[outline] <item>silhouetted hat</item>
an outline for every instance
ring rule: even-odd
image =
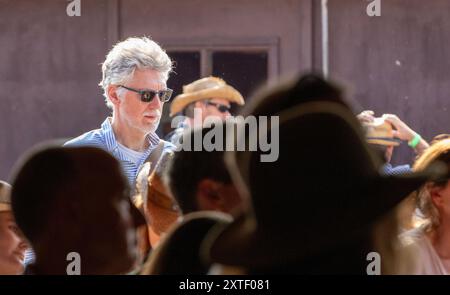
[[[248,203],[251,210],[238,218],[229,226],[219,229],[212,233],[206,243],[206,250],[212,261],[228,265],[258,268],[287,264],[329,251],[367,233],[375,221],[388,212],[410,193],[431,177],[444,173],[434,169],[422,172],[399,176],[385,176],[378,173],[379,160],[368,147],[358,121],[348,108],[336,103],[328,102],[310,102],[300,104],[273,114],[279,116],[279,130],[267,128],[267,136],[273,139],[279,136],[279,159],[274,162],[261,162],[261,151],[241,151],[227,152],[226,159],[232,178],[242,196]]]

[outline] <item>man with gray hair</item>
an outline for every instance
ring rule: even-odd
[[[159,139],[155,132],[159,124],[164,103],[169,101],[173,91],[167,87],[166,83],[172,68],[172,61],[162,48],[155,42],[146,37],[132,37],[116,44],[107,55],[102,67],[102,80],[99,84],[104,92],[106,104],[112,111],[112,117],[107,117],[99,129],[93,130],[69,141],[64,145],[73,146],[88,145],[98,147],[106,150],[112,154],[119,160],[130,183],[134,183],[140,166],[147,160],[151,159],[156,161],[163,152],[173,148],[171,144]]]

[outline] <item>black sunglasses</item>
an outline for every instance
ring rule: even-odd
[[[121,87],[130,91],[132,91],[140,94],[140,98],[142,102],[151,102],[155,96],[157,94],[161,102],[165,102],[169,101],[172,95],[173,91],[172,89],[168,88],[164,90],[157,91],[149,90],[141,90],[135,89],[121,85],[118,86]]]
[[[219,112],[223,113],[230,112],[231,107],[222,104],[214,103],[210,101],[206,101],[206,104],[209,105],[213,106],[217,108]]]

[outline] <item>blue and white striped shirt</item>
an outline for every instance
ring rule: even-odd
[[[392,164],[388,163],[387,163],[382,166],[381,171],[382,174],[390,176],[401,175],[407,174],[412,172],[412,168],[408,165],[402,165],[393,167]]]
[[[159,143],[160,139],[154,132],[147,135],[147,139],[149,143],[149,147],[143,154],[142,158],[136,163],[128,158],[126,154],[122,152],[115,137],[110,120],[109,116],[102,124],[100,129],[93,130],[85,133],[84,134],[69,141],[64,144],[66,146],[94,146],[105,150],[109,152],[118,159],[121,164],[124,173],[128,179],[131,186],[133,186],[140,168],[145,160]],[[163,153],[173,150],[175,146],[168,142],[164,141]]]

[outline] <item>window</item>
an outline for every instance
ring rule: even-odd
[[[191,40],[184,42],[161,42],[166,49],[168,54],[175,63],[174,73],[171,76],[168,82],[168,86],[174,90],[173,98],[182,93],[182,86],[200,78],[212,75],[223,79],[239,91],[247,102],[255,90],[266,83],[270,79],[276,79],[278,75],[278,38],[270,38],[272,39],[234,41],[220,40],[196,41]],[[158,132],[160,136],[166,135],[171,131],[169,113],[169,107],[165,107],[162,120]],[[239,107],[233,105],[232,112],[239,112]]]

